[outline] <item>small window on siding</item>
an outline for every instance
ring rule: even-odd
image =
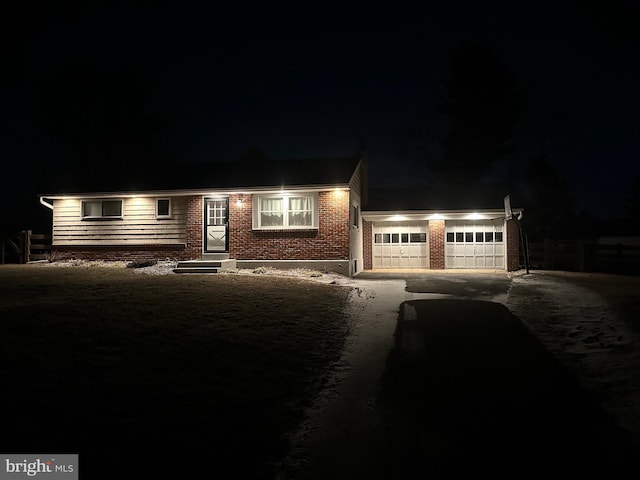
[[[359,206],[355,205],[352,205],[352,226],[358,228],[359,226]]]
[[[88,200],[86,201],[82,201],[82,219],[122,219],[122,200]]]
[[[156,199],[156,218],[171,218],[171,199],[167,198],[161,199]]]

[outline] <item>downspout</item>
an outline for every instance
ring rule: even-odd
[[[44,196],[40,196],[39,199],[40,204],[41,204],[46,207],[53,211],[54,209],[54,208],[53,204],[46,202]]]

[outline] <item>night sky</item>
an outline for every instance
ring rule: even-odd
[[[580,4],[570,7],[560,2],[522,2],[500,4],[483,2],[447,2],[423,5],[422,12],[396,7],[358,9],[322,3],[283,8],[223,7],[194,8],[182,3],[163,7],[151,2],[127,2],[24,6],[5,12],[3,35],[5,73],[2,80],[3,140],[3,223],[34,203],[54,171],[77,175],[99,175],[107,169],[124,169],[132,165],[224,161],[236,160],[253,147],[277,159],[355,155],[363,139],[369,156],[372,186],[405,186],[423,182],[398,148],[398,136],[409,125],[428,125],[427,155],[440,156],[439,140],[447,128],[448,118],[437,109],[453,50],[463,43],[485,42],[511,73],[527,107],[515,131],[514,161],[520,173],[533,156],[542,153],[570,184],[575,208],[599,216],[620,216],[623,196],[639,169],[640,141],[638,115],[640,110],[637,11],[634,1],[608,2],[597,8]],[[511,197],[524,202],[524,195],[516,190]]]

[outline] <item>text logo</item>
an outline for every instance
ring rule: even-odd
[[[78,480],[78,454],[47,455],[37,455],[29,454],[25,455],[13,454],[4,454],[0,456],[0,480],[40,479],[45,480]]]

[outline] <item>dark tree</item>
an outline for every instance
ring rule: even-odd
[[[481,43],[470,43],[462,46],[453,52],[449,76],[445,82],[439,109],[449,117],[449,127],[441,142],[443,155],[433,163],[432,167],[443,179],[456,182],[473,181],[489,173],[497,162],[512,154],[514,147],[513,132],[524,110],[524,104],[516,89],[516,83],[514,77],[488,45]]]
[[[527,189],[526,196],[529,200],[525,207],[525,218],[528,234],[533,238],[540,240],[547,238],[556,238],[575,233],[569,231],[574,219],[572,195],[569,183],[553,166],[548,160],[545,154],[541,153],[532,159],[526,169],[524,181]]]

